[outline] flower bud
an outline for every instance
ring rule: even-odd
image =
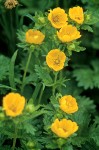
[[[74,50],[75,48],[75,44],[73,42],[71,45],[70,43],[67,47],[68,50]]]
[[[29,141],[27,144],[28,149],[29,148],[33,148],[35,145],[36,144],[32,141]]]
[[[57,139],[57,144],[58,142],[59,147],[63,147],[61,146],[64,145],[66,141],[62,138],[58,138],[60,139]]]
[[[27,104],[26,109],[25,110],[29,113],[31,113],[35,111],[35,106],[32,104]]]
[[[45,23],[45,21],[44,17],[40,17],[38,18],[41,23]]]
[[[85,17],[86,22],[87,21],[90,21],[91,17],[90,13],[89,15],[88,13]]]
[[[30,51],[32,51],[33,53],[35,46],[33,45],[30,46]]]
[[[0,120],[4,120],[5,118],[5,116],[3,112],[1,113],[0,114]]]

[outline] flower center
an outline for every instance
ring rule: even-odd
[[[16,112],[16,107],[13,105],[12,104],[9,108],[11,111]]]
[[[64,132],[68,132],[67,131],[64,127],[62,128]]]
[[[58,56],[54,61],[55,66],[56,65],[59,65],[60,64],[60,60]]]
[[[70,30],[68,28],[64,34],[69,36],[73,35],[74,30]]]
[[[75,19],[80,20],[81,20],[81,18],[77,16],[76,15]]]
[[[38,39],[38,35],[34,35],[34,39]]]
[[[70,100],[69,103],[66,99],[66,106],[71,107],[72,107],[72,102]]]
[[[53,22],[57,23],[58,21],[59,23],[59,16],[57,15],[52,17]]]

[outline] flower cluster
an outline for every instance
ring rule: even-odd
[[[70,42],[77,39],[81,37],[81,35],[79,31],[78,31],[76,27],[70,24],[68,24],[68,19],[67,15],[64,10],[59,7],[56,8],[52,10],[51,9],[48,15],[48,19],[53,27],[57,29],[59,29],[59,31],[57,31],[57,36],[61,42],[66,43],[66,42]],[[57,49],[53,49],[55,50],[51,50],[47,55],[46,58],[46,62],[49,67],[55,71],[61,71],[59,70],[63,69],[65,61],[66,61],[66,55],[64,53]],[[83,9],[81,7],[77,6],[77,7],[70,8],[69,11],[69,16],[71,19],[79,24],[82,24],[84,20],[84,16]]]
[[[59,121],[58,117],[52,124],[51,126],[51,130],[58,136],[62,138],[66,138],[68,137],[77,131],[79,127],[78,127],[77,123],[70,120],[64,119],[63,119]],[[60,100],[59,98],[60,109],[66,113],[69,114],[75,113],[78,109],[78,106],[75,98],[70,95],[65,95],[67,96],[63,96]]]
[[[52,10],[50,10],[50,12],[48,16],[48,20],[50,21],[52,26],[55,28],[59,29],[61,30],[57,31],[57,33],[59,40],[63,42],[63,43],[65,42],[69,42],[77,39],[81,37],[80,33],[75,26],[73,26],[67,22],[68,20],[67,14],[66,14],[64,10],[58,7],[59,8],[56,8]],[[75,22],[79,24],[82,24],[84,20],[84,16],[83,9],[81,7],[77,6],[77,7],[70,8],[69,11],[69,17]]]
[[[77,28],[71,24],[69,24],[69,20],[68,16],[65,12],[65,10],[60,8],[61,7],[57,7],[52,10],[49,10],[48,17],[48,19],[53,27],[57,29],[59,29],[56,34],[56,35],[61,42],[63,43],[67,43],[77,39],[81,37],[81,35]],[[66,59],[66,56],[64,52],[58,48],[56,46],[56,48],[49,51],[46,57],[46,62],[49,67],[50,68],[55,71],[59,71],[64,68],[65,63]],[[46,35],[44,35],[41,31],[34,29],[29,29],[25,34],[25,41],[29,44],[35,44],[40,45],[42,44],[44,40]],[[84,16],[83,9],[81,7],[77,6],[69,9],[69,17],[74,21],[79,24],[82,24],[84,20]]]

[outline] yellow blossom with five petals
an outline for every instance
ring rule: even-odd
[[[75,98],[70,95],[65,95],[67,96],[63,96],[60,100],[59,98],[60,109],[65,112],[69,114],[75,113],[78,109],[78,105]]]
[[[19,94],[17,93],[10,93],[6,95],[3,99],[3,108],[7,116],[15,117],[21,114],[24,108],[25,104],[25,98]]]
[[[64,43],[66,42],[70,42],[77,39],[81,37],[80,33],[75,26],[70,25],[67,25],[63,26],[58,32],[57,30],[57,35],[60,40]]]
[[[72,122],[71,120],[63,119],[59,121],[57,118],[54,122],[53,124],[52,122],[51,129],[57,136],[58,136],[62,138],[67,138],[68,137],[74,133],[78,130],[78,126],[76,122]]]
[[[59,71],[59,70],[63,69],[65,61],[66,61],[66,57],[65,53],[61,51],[58,49],[54,49],[52,50],[47,54],[46,58],[46,62],[49,67],[55,71]]]
[[[73,20],[79,24],[82,24],[84,20],[84,17],[83,8],[78,6],[76,7],[70,8],[69,11],[69,17]]]
[[[55,9],[49,11],[51,12],[48,14],[48,19],[51,23],[54,28],[60,28],[66,24],[67,24],[68,19],[67,14],[66,14],[64,9],[61,9],[60,7],[56,7],[58,8],[53,8]]]
[[[42,44],[43,40],[44,40],[45,36],[43,33],[38,30],[34,30],[30,29],[26,32],[25,36],[26,38],[26,42],[32,44]]]

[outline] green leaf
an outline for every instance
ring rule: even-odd
[[[99,60],[96,59],[96,60],[91,61],[90,66],[84,65],[86,66],[81,66],[76,69],[76,67],[73,71],[73,77],[76,77],[76,79],[78,82],[78,86],[80,87],[84,87],[85,90],[89,88],[91,89],[95,88],[93,87],[99,88]]]
[[[35,65],[35,69],[37,76],[38,74],[39,79],[41,79],[44,83],[46,86],[53,83],[53,81],[51,77],[47,71],[42,67],[37,65]]]
[[[31,83],[31,84],[37,82],[38,78],[36,75],[36,73],[32,74],[30,74],[30,75],[26,77],[24,83],[25,85]]]
[[[89,98],[90,97],[82,96],[77,96],[77,100],[79,105],[79,110],[82,110],[89,113],[94,113],[95,111],[96,105],[95,107],[94,101]]]
[[[72,138],[71,142],[73,143],[71,144],[81,147],[81,145],[87,141],[91,138],[93,137],[90,135],[89,127],[91,120],[91,114],[95,112],[95,106],[94,102],[90,99],[84,96],[83,97],[79,96],[80,97],[76,97],[76,99],[78,103],[78,111],[76,112],[71,116],[70,115],[71,120],[75,121],[78,125],[79,127],[77,132],[77,136]]]
[[[93,75],[94,75],[92,70],[91,69],[87,67],[82,67],[84,68],[75,69],[73,72],[73,76],[77,78],[76,79],[78,82],[78,86],[81,87],[82,87],[83,85],[84,89],[89,89],[87,88],[93,89],[94,88],[93,79]]]
[[[88,25],[85,24],[81,26],[81,29],[86,30],[90,32],[94,32],[93,31],[92,27],[91,27]]]
[[[99,9],[95,10],[94,12],[92,11],[86,11],[84,15],[85,15],[85,18],[84,23],[90,25],[92,25],[98,22],[99,22]]]
[[[35,21],[32,15],[28,14],[25,16],[28,17],[30,19],[34,22],[35,22]]]
[[[65,145],[63,148],[63,150],[74,150],[72,145]]]
[[[81,147],[82,143],[83,145],[88,139],[89,141],[88,137],[76,136],[77,137],[73,137],[71,141],[71,142],[74,146]]]
[[[87,142],[83,145],[82,146],[81,150],[99,150],[99,148],[93,140],[89,140],[91,141]]]
[[[48,136],[47,137],[43,137],[42,140],[42,141],[45,145],[46,149],[54,150],[55,149],[56,150],[58,147],[58,143],[57,145],[56,139],[55,141],[52,137]]]
[[[36,129],[35,130],[34,126],[32,126],[29,122],[25,122],[23,127],[26,131],[28,134],[32,134],[34,137],[35,133]]]
[[[17,46],[20,48],[24,49],[22,50],[27,50],[30,45],[27,43],[26,44],[25,35],[26,31],[27,33],[28,28],[25,26],[22,27],[24,28],[17,30],[17,37],[20,42],[18,42]],[[24,24],[22,22],[23,21],[21,17],[21,22],[20,24],[22,24],[22,25],[19,26],[21,26]]]
[[[82,88],[79,87],[78,89],[77,82],[76,81],[71,79],[72,80],[70,80],[66,82],[66,86],[67,88],[62,87],[61,94],[63,95],[67,95],[65,94],[69,95],[67,94],[77,96],[82,92]],[[71,78],[71,77],[70,76],[70,78]]]
[[[9,65],[10,59],[2,55],[0,55],[0,81],[1,81],[6,78],[7,74],[8,76]]]
[[[0,88],[10,89],[13,90],[17,90],[13,88],[12,87],[1,84],[0,83]]]
[[[83,51],[87,48],[80,46],[81,40],[80,42],[74,41],[72,43],[68,43],[67,46],[68,51],[69,55],[72,55],[72,51],[81,52],[79,51]]]
[[[90,137],[95,141],[98,146],[99,146],[99,117],[97,115],[94,120],[94,122],[91,126],[89,130],[90,134]]]
[[[14,69],[15,61],[17,56],[17,52],[19,51],[16,50],[11,59],[9,70],[9,78],[10,86],[15,89],[15,85],[14,76]]]

